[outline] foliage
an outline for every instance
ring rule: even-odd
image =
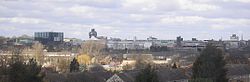
[[[44,59],[43,52],[44,46],[40,43],[39,42],[35,42],[32,46],[33,54],[33,58],[35,58],[38,62],[39,64],[43,63],[43,59],[44,61],[43,57]]]
[[[103,40],[88,40],[86,41],[85,42],[81,44],[81,49],[79,51],[80,54],[86,54],[92,57],[95,57],[96,61],[95,59],[95,62],[92,63],[101,63],[98,61],[102,59],[102,56],[106,50],[107,46],[105,45],[105,41]]]
[[[159,82],[158,77],[156,71],[152,66],[148,64],[146,67],[147,68],[142,69],[140,73],[136,76],[136,78],[135,82]]]
[[[4,44],[8,39],[6,37],[0,36],[0,45]]]
[[[178,68],[177,67],[176,63],[174,63],[172,67],[174,69]]]
[[[128,64],[125,65],[121,67],[123,68],[121,69],[126,70],[130,70],[134,67],[132,65]]]
[[[42,82],[43,77],[44,77],[41,73],[41,66],[38,66],[36,61],[34,59],[30,59],[28,63],[28,64],[23,63],[25,62],[19,61],[18,61],[11,63],[9,69],[8,68],[9,72],[8,70],[9,80],[11,82]]]
[[[99,64],[95,63],[96,64],[92,64],[89,69],[89,71],[96,72],[105,71],[105,69],[103,68],[104,67]]]
[[[75,58],[71,61],[70,66],[70,72],[78,72],[79,70],[79,64],[76,58]]]
[[[66,59],[60,59],[59,63],[58,64],[59,69],[60,67],[60,72],[63,72],[64,73],[68,71],[69,67],[70,61],[69,61]]]
[[[152,63],[153,61],[152,62],[153,58],[151,55],[137,55],[136,58],[135,68],[138,69],[142,69],[146,67],[147,65]]]
[[[1,61],[1,66],[0,70],[2,71],[1,75],[6,76],[4,80],[4,82],[42,82],[43,76],[41,73],[41,66],[37,65],[37,64],[36,60],[30,58],[28,62],[25,62],[23,56],[19,55],[22,53],[23,49],[21,46],[13,46],[11,50],[12,50],[11,53],[12,53],[11,58],[10,60],[4,59],[3,60],[5,61]]]
[[[78,54],[77,59],[79,63],[80,64],[86,65],[90,64],[91,58],[89,55],[85,54],[81,55],[79,55]]]
[[[98,41],[94,40],[89,40],[85,42],[81,45],[82,50],[79,52],[83,54],[88,54],[94,56],[101,55],[103,50],[106,48],[105,43],[104,45],[104,41],[100,40],[101,41],[97,40]]]
[[[193,65],[193,74],[192,78],[194,79],[203,78],[211,79],[216,82],[226,82],[228,81],[226,77],[226,73],[227,71],[224,66],[225,66],[226,63],[225,62],[223,57],[223,53],[222,50],[218,49],[214,46],[210,44],[202,51],[202,52],[200,56],[198,57]]]

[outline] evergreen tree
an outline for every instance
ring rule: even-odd
[[[228,78],[227,80],[226,75],[227,70],[225,68],[226,63],[225,63],[222,50],[218,49],[214,46],[210,44],[201,52],[201,53],[199,57],[198,57],[193,65],[193,74],[192,78],[195,79],[202,79],[202,78],[206,79],[210,79],[214,81],[215,82],[228,82]]]
[[[79,71],[79,63],[75,57],[71,62],[70,65],[70,72],[75,72]]]
[[[26,70],[25,66],[26,67],[24,63],[23,64],[23,60],[22,56],[19,55],[22,53],[22,49],[18,46],[14,46],[16,47],[13,47],[11,53],[12,51],[11,59],[9,65],[10,66],[6,69],[9,82],[24,82],[26,79],[24,75],[25,75]]]
[[[178,68],[177,67],[176,63],[174,63],[172,67],[174,69]]]
[[[26,66],[27,72],[26,72],[28,80],[27,82],[42,82],[42,80],[44,76],[45,75],[41,74],[41,66],[37,64],[37,61],[36,60],[32,58],[32,60],[31,58]]]
[[[26,74],[26,70],[25,65],[24,63],[20,61],[16,61],[16,62],[10,64],[10,66],[8,70],[9,70],[8,73],[9,77],[9,81],[12,82],[26,82],[26,77],[25,79]]]
[[[28,64],[23,63],[25,62],[20,61],[16,61],[10,64],[9,72],[8,73],[10,82],[42,82],[43,77],[40,72],[41,70],[41,66],[38,66],[35,60],[34,62],[34,59],[30,59],[30,62],[29,60]]]
[[[140,73],[136,76],[136,81],[134,82],[159,82],[157,74],[154,68],[153,69],[151,65],[148,65],[146,68],[142,69]]]
[[[35,60],[34,62],[34,59],[30,59],[30,60],[27,64],[25,63],[23,58],[22,55],[20,55],[22,52],[22,47],[18,46],[16,46],[12,48],[12,54],[11,58],[8,63],[9,66],[5,67],[6,68],[2,70],[5,72],[4,75],[7,76],[6,80],[3,81],[6,82],[42,82],[43,77],[42,76],[40,72],[41,70],[41,66],[38,66]],[[4,66],[8,65],[7,64],[6,62],[5,64],[1,64]]]

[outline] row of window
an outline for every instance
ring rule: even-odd
[[[54,37],[63,37],[63,33],[58,33],[44,32],[37,32],[36,34],[35,32],[35,37],[40,37],[47,38],[51,36]]]

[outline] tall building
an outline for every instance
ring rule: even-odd
[[[89,38],[95,37],[96,39],[97,37],[97,31],[96,33],[95,29],[91,29],[91,32],[89,32]]]
[[[157,40],[157,38],[150,36],[150,37],[146,39],[152,41],[154,40]]]
[[[180,35],[179,37],[177,37],[176,41],[177,47],[182,47],[182,43],[183,39]]]
[[[235,41],[239,41],[239,37],[235,34],[234,33],[231,37],[230,35],[230,40]]]
[[[63,32],[35,32],[35,37],[34,37],[36,42],[37,41],[38,41],[45,45],[51,44],[55,44],[62,43],[64,39],[64,35]]]

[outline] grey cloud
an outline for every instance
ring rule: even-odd
[[[6,36],[18,35],[24,33],[32,35],[36,31],[61,31],[65,32],[66,37],[75,37],[83,39],[86,39],[89,29],[96,28],[100,35],[115,37],[130,38],[137,35],[139,39],[144,39],[149,36],[155,36],[164,39],[173,39],[177,36],[181,35],[185,38],[195,37],[204,39],[225,37],[228,37],[230,33],[234,33],[234,31],[242,31],[245,35],[250,34],[245,30],[250,30],[249,26],[250,22],[250,12],[249,8],[250,3],[234,0],[236,1],[228,1],[224,0],[220,1],[216,0],[146,0],[90,0],[42,0],[21,0],[19,1],[3,1],[0,5],[0,25],[1,29],[10,27],[16,29],[9,29],[1,30],[0,35],[8,35]],[[7,33],[14,33],[12,34],[5,34]],[[249,38],[250,36],[245,36]],[[17,32],[10,32],[15,31]]]

